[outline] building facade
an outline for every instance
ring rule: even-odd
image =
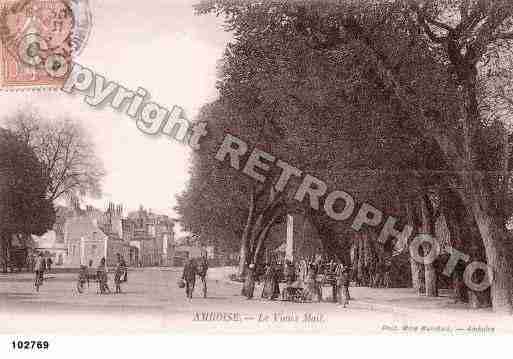
[[[137,257],[133,259],[141,266],[170,266],[174,265],[173,261],[174,255],[174,220],[167,216],[152,213],[151,210],[146,210],[141,206],[138,211],[132,212],[122,222],[123,240],[138,250]]]
[[[68,219],[65,224],[64,235],[64,241],[66,245],[67,253],[63,265],[74,267],[82,265],[88,265],[92,260],[93,266],[97,266],[102,258],[105,258],[108,266],[115,266],[117,259],[117,253],[121,254],[129,264],[130,252],[130,245],[115,235],[105,233],[98,225],[95,219],[88,215],[83,215]]]
[[[173,266],[174,250],[174,220],[167,216],[153,213],[141,206],[138,211],[132,212],[126,217],[123,216],[123,206],[110,203],[104,212],[88,205],[83,211],[75,202],[73,206],[60,208],[58,218],[53,230],[40,237],[33,236],[35,249],[48,254],[54,258],[54,264],[66,267],[77,267],[81,265],[88,265],[91,260],[96,267],[102,258],[106,258],[107,266],[115,266],[117,259],[116,253],[121,254],[129,266]]]

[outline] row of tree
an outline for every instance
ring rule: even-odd
[[[270,228],[291,211],[304,211],[317,228],[327,252],[349,262],[353,235],[348,235],[347,223],[336,223],[323,213],[292,201],[290,190],[278,191],[273,187],[280,173],[272,173],[264,184],[257,183],[213,159],[213,153],[228,132],[263,150],[326,182],[331,189],[342,189],[402,220],[398,228],[409,222],[420,233],[435,233],[435,223],[443,215],[450,231],[451,245],[476,259],[483,259],[493,270],[494,276],[490,292],[475,297],[476,306],[491,302],[495,311],[511,311],[512,282],[511,236],[506,227],[511,215],[511,130],[508,122],[513,112],[512,66],[513,20],[513,2],[505,0],[398,0],[253,2],[226,0],[207,0],[197,6],[198,13],[214,13],[225,16],[227,29],[235,35],[220,63],[219,99],[205,107],[199,120],[208,121],[211,135],[200,152],[193,154],[192,179],[177,208],[186,229],[241,247],[241,275],[248,263],[258,263]],[[414,285],[422,285],[427,295],[436,295],[437,271],[434,265],[411,264]]]

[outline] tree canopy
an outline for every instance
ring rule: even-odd
[[[51,228],[55,220],[55,212],[52,201],[46,197],[46,190],[49,179],[43,173],[41,164],[32,149],[12,133],[0,128],[0,231],[3,240],[10,238],[10,235],[20,233],[41,235]]]
[[[85,195],[96,196],[101,195],[101,180],[105,174],[102,162],[95,152],[93,143],[89,134],[77,121],[64,117],[52,119],[46,118],[35,109],[30,107],[25,107],[6,118],[9,129],[15,133],[19,138],[32,148],[40,162],[43,174],[49,178],[46,190],[47,195],[50,200],[55,200],[66,197],[71,198],[77,198]]]
[[[218,87],[221,95],[215,103],[221,115],[207,119],[216,134],[228,132],[326,182],[330,188],[351,192],[360,201],[370,201],[376,206],[406,217],[408,207],[421,199],[435,192],[439,202],[452,203],[452,209],[460,208],[479,234],[488,265],[495,271],[492,295],[495,309],[511,309],[511,251],[505,224],[511,216],[512,193],[510,185],[511,139],[508,121],[511,117],[511,54],[509,50],[513,39],[513,3],[505,0],[491,0],[297,1],[255,2],[224,0],[206,0],[196,7],[198,13],[215,13],[225,17],[226,29],[235,35],[221,60]],[[311,212],[312,218],[326,238],[325,244],[345,251],[348,246],[337,247],[341,223],[335,223],[320,212]],[[242,187],[251,212],[252,197],[247,187]],[[207,180],[210,171],[198,172],[194,166],[191,171]],[[246,225],[258,226],[259,221],[248,217]],[[218,191],[210,186],[205,191]]]

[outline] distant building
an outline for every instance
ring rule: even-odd
[[[105,212],[88,205],[83,211],[76,202],[69,207],[59,207],[56,222],[53,229],[42,236],[32,236],[36,252],[42,252],[53,257],[55,265],[59,265],[76,267],[82,264],[87,265],[91,259],[96,267],[103,256],[107,259],[107,265],[112,266],[116,264],[116,253],[121,254],[129,266],[173,266],[174,250],[174,220],[167,216],[152,213],[141,206],[139,210],[129,213],[127,217],[123,217],[123,206],[110,203]]]
[[[175,221],[166,215],[160,215],[152,213],[151,210],[146,210],[141,206],[138,211],[132,212],[122,222],[123,240],[138,250],[137,257],[135,259],[139,266],[170,266],[174,265],[173,261],[174,255],[174,227]]]
[[[67,249],[67,255],[64,261],[64,266],[72,266],[87,265],[91,259],[96,267],[102,258],[106,258],[107,266],[114,266],[117,260],[116,255],[118,253],[122,255],[129,264],[133,265],[136,263],[130,263],[130,245],[115,234],[111,233],[107,234],[97,225],[97,219],[91,216],[91,213],[86,213],[88,214],[70,218],[65,222],[64,233],[64,239]]]

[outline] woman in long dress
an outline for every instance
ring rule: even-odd
[[[299,280],[302,286],[304,286],[305,281],[306,283],[308,272],[308,265],[306,261],[307,260],[302,259],[299,263],[299,272],[298,274]]]
[[[279,283],[282,275],[281,268],[282,267],[277,264],[272,265],[272,269],[273,268],[271,277],[272,277],[271,300],[274,300],[280,297],[280,290]]]
[[[264,277],[264,284],[261,296],[262,298],[269,299],[272,297],[272,290],[273,286],[272,281],[273,270],[272,265],[267,264],[266,267]]]
[[[318,283],[316,282],[318,270],[318,266],[314,263],[310,263],[308,269],[307,278],[305,282],[305,299],[309,301],[316,301],[321,302],[321,295],[320,295]]]

